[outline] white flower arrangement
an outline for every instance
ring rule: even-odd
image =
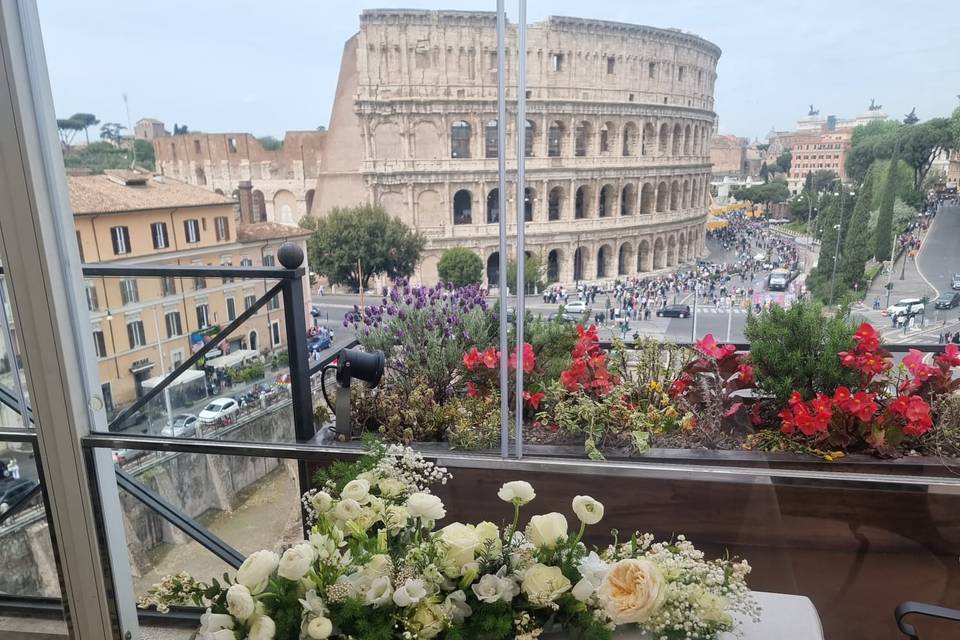
[[[447,481],[449,474],[409,449],[393,446],[374,449],[362,466],[346,467],[338,477],[325,478],[322,489],[305,494],[303,502],[312,519],[310,539],[278,553],[260,550],[248,557],[233,579],[203,584],[183,574],[163,579],[140,604],[162,610],[176,603],[193,603],[206,607],[198,637],[203,640],[313,640],[362,638],[366,640],[462,640],[479,637],[495,640],[534,640],[551,628],[561,628],[572,637],[607,640],[620,625],[641,630],[656,638],[712,639],[722,632],[736,632],[733,614],[756,619],[760,612],[745,582],[751,568],[746,562],[726,559],[708,561],[683,535],[669,543],[655,542],[649,534],[636,534],[626,543],[615,542],[604,549],[590,549],[581,541],[586,528],[602,521],[604,505],[589,496],[575,496],[570,507],[580,522],[579,531],[571,533],[565,516],[557,512],[532,516],[525,527],[520,527],[521,508],[535,499],[535,489],[523,480],[505,484],[497,495],[514,508],[513,523],[503,529],[492,522],[435,524],[447,515],[441,499],[429,493],[430,485]]]

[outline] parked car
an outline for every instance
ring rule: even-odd
[[[923,302],[917,298],[903,299],[887,308],[887,312],[890,317],[898,317],[903,315],[912,316],[923,311],[924,307]]]
[[[232,398],[221,397],[213,400],[205,406],[198,416],[200,424],[211,424],[228,417],[238,412],[239,408],[237,401]]]
[[[656,311],[656,315],[659,317],[665,317],[688,318],[691,314],[691,309],[689,305],[683,304],[677,304],[673,305],[668,305],[663,308]]]
[[[552,314],[548,319],[553,322],[570,323],[578,323],[582,318],[578,315],[564,312],[566,313],[558,313]]]
[[[951,285],[952,289],[956,290],[960,289],[960,273],[957,273],[953,275],[953,276]]]
[[[141,449],[120,449],[112,451],[114,464],[119,465],[123,465],[135,459],[143,456],[148,452]]]
[[[19,500],[40,483],[34,479],[5,479],[0,481],[0,504],[4,504],[11,506]]]
[[[311,304],[311,315],[314,317],[319,317],[321,314],[321,307],[317,304]]]
[[[191,437],[195,435],[198,423],[197,416],[190,414],[179,414],[174,417],[171,425],[164,426],[160,434],[161,436],[177,438],[184,437]]]
[[[309,338],[307,342],[308,353],[318,353],[330,347],[332,343],[332,336],[329,334],[319,334]]]
[[[954,291],[946,291],[937,298],[935,302],[935,309],[951,309],[960,305],[960,292]]]
[[[589,310],[585,302],[578,300],[574,300],[564,305],[564,312],[570,314],[581,315],[585,312]]]

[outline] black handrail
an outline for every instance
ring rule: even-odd
[[[9,506],[8,510],[0,514],[0,525],[20,510],[41,491],[41,485],[39,483],[34,486],[18,500]]]
[[[895,619],[899,630],[911,640],[920,640],[919,633],[913,625],[904,621],[905,616],[913,614],[958,622],[960,622],[960,610],[934,605],[912,601],[907,601],[898,605],[895,610]]]

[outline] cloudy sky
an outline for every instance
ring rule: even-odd
[[[395,7],[493,10],[496,0],[369,1],[359,0],[163,0],[154,3],[111,0],[39,0],[44,40],[58,116],[90,111],[105,121],[126,122],[122,93],[128,94],[132,119],[151,117],[205,131],[243,131],[280,137],[288,129],[313,129],[328,122],[344,41],[357,30],[359,11],[364,8]],[[960,89],[960,41],[956,0],[926,0],[921,3],[886,0],[672,0],[668,2],[645,0],[528,0],[528,16],[531,22],[549,15],[567,15],[677,28],[698,34],[722,47],[716,103],[721,132],[761,138],[772,128],[790,129],[812,102],[825,115],[852,116],[864,111],[872,97],[893,117],[900,118],[914,106],[922,119],[950,113],[958,104]]]

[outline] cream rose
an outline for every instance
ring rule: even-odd
[[[234,628],[234,620],[233,615],[212,613],[209,608],[205,613],[201,615],[201,626],[200,633],[211,634],[223,630],[229,630]]]
[[[300,543],[286,550],[281,557],[278,566],[277,575],[292,581],[298,581],[306,575],[309,570],[316,556],[315,548],[310,543]]]
[[[437,497],[431,494],[421,493],[414,493],[406,500],[406,507],[411,517],[418,518],[422,520],[436,521],[442,519],[446,514],[442,501]]]
[[[242,564],[238,570],[236,578],[239,583],[247,587],[252,594],[258,594],[265,589],[271,576],[278,566],[279,558],[277,554],[270,551],[262,550],[251,554]]]
[[[312,640],[325,640],[332,634],[332,623],[330,619],[323,616],[318,616],[311,619],[307,625],[306,634]]]
[[[382,495],[386,497],[396,497],[401,495],[405,492],[406,488],[405,484],[401,481],[395,478],[384,478],[379,481],[377,485]]]
[[[382,554],[377,554],[372,556],[363,567],[362,572],[367,576],[373,578],[392,575],[394,567],[391,559],[388,555]]]
[[[385,508],[382,519],[386,527],[390,531],[400,531],[406,527],[410,516],[409,512],[405,507],[397,505],[392,505]]]
[[[414,612],[411,621],[411,625],[416,632],[415,638],[429,640],[439,635],[445,629],[447,622],[447,615],[442,605],[434,598],[424,601],[419,604]]]
[[[526,530],[526,538],[537,547],[553,548],[568,534],[568,527],[566,517],[559,513],[553,512],[542,515],[536,515],[531,518]]]
[[[615,624],[637,623],[646,620],[661,607],[666,597],[666,587],[661,570],[649,560],[627,558],[612,565],[600,586],[598,594],[608,615]]]
[[[247,636],[248,640],[273,640],[276,630],[274,621],[269,617],[265,615],[260,615],[253,619]]]
[[[352,499],[343,499],[336,504],[333,511],[334,517],[341,522],[347,522],[358,518],[362,512],[362,508],[358,502]]]
[[[471,589],[479,601],[489,603],[494,603],[501,600],[505,602],[510,602],[515,594],[513,581],[510,578],[502,577],[492,574],[485,574],[478,582],[471,585]]]
[[[509,503],[520,506],[526,505],[533,500],[536,496],[533,486],[529,483],[525,481],[511,481],[504,484],[498,492],[498,497],[502,500]]]
[[[234,617],[241,622],[245,622],[255,611],[255,603],[248,588],[241,584],[234,584],[227,590],[226,597],[226,603],[228,612]]]
[[[480,540],[474,527],[458,523],[453,523],[440,530],[439,537],[445,548],[445,557],[448,563],[454,566],[458,575],[461,568],[475,560],[475,553],[480,545]]]
[[[502,543],[499,528],[491,522],[483,521],[474,526],[482,547],[489,547],[495,554],[499,554],[502,548]]]
[[[319,491],[311,496],[310,501],[312,507],[317,514],[322,514],[327,512],[332,507],[333,501],[332,497],[327,493],[323,491]]]
[[[370,482],[364,479],[354,479],[347,483],[341,493],[341,498],[354,500],[359,504],[364,504],[369,501]]]
[[[520,589],[527,597],[530,602],[536,606],[546,606],[571,588],[571,582],[563,574],[559,567],[545,565],[538,563],[531,566],[524,574]]]
[[[572,500],[572,507],[574,512],[580,521],[586,525],[592,525],[596,524],[603,518],[604,512],[604,508],[603,504],[591,497],[578,495]]]

